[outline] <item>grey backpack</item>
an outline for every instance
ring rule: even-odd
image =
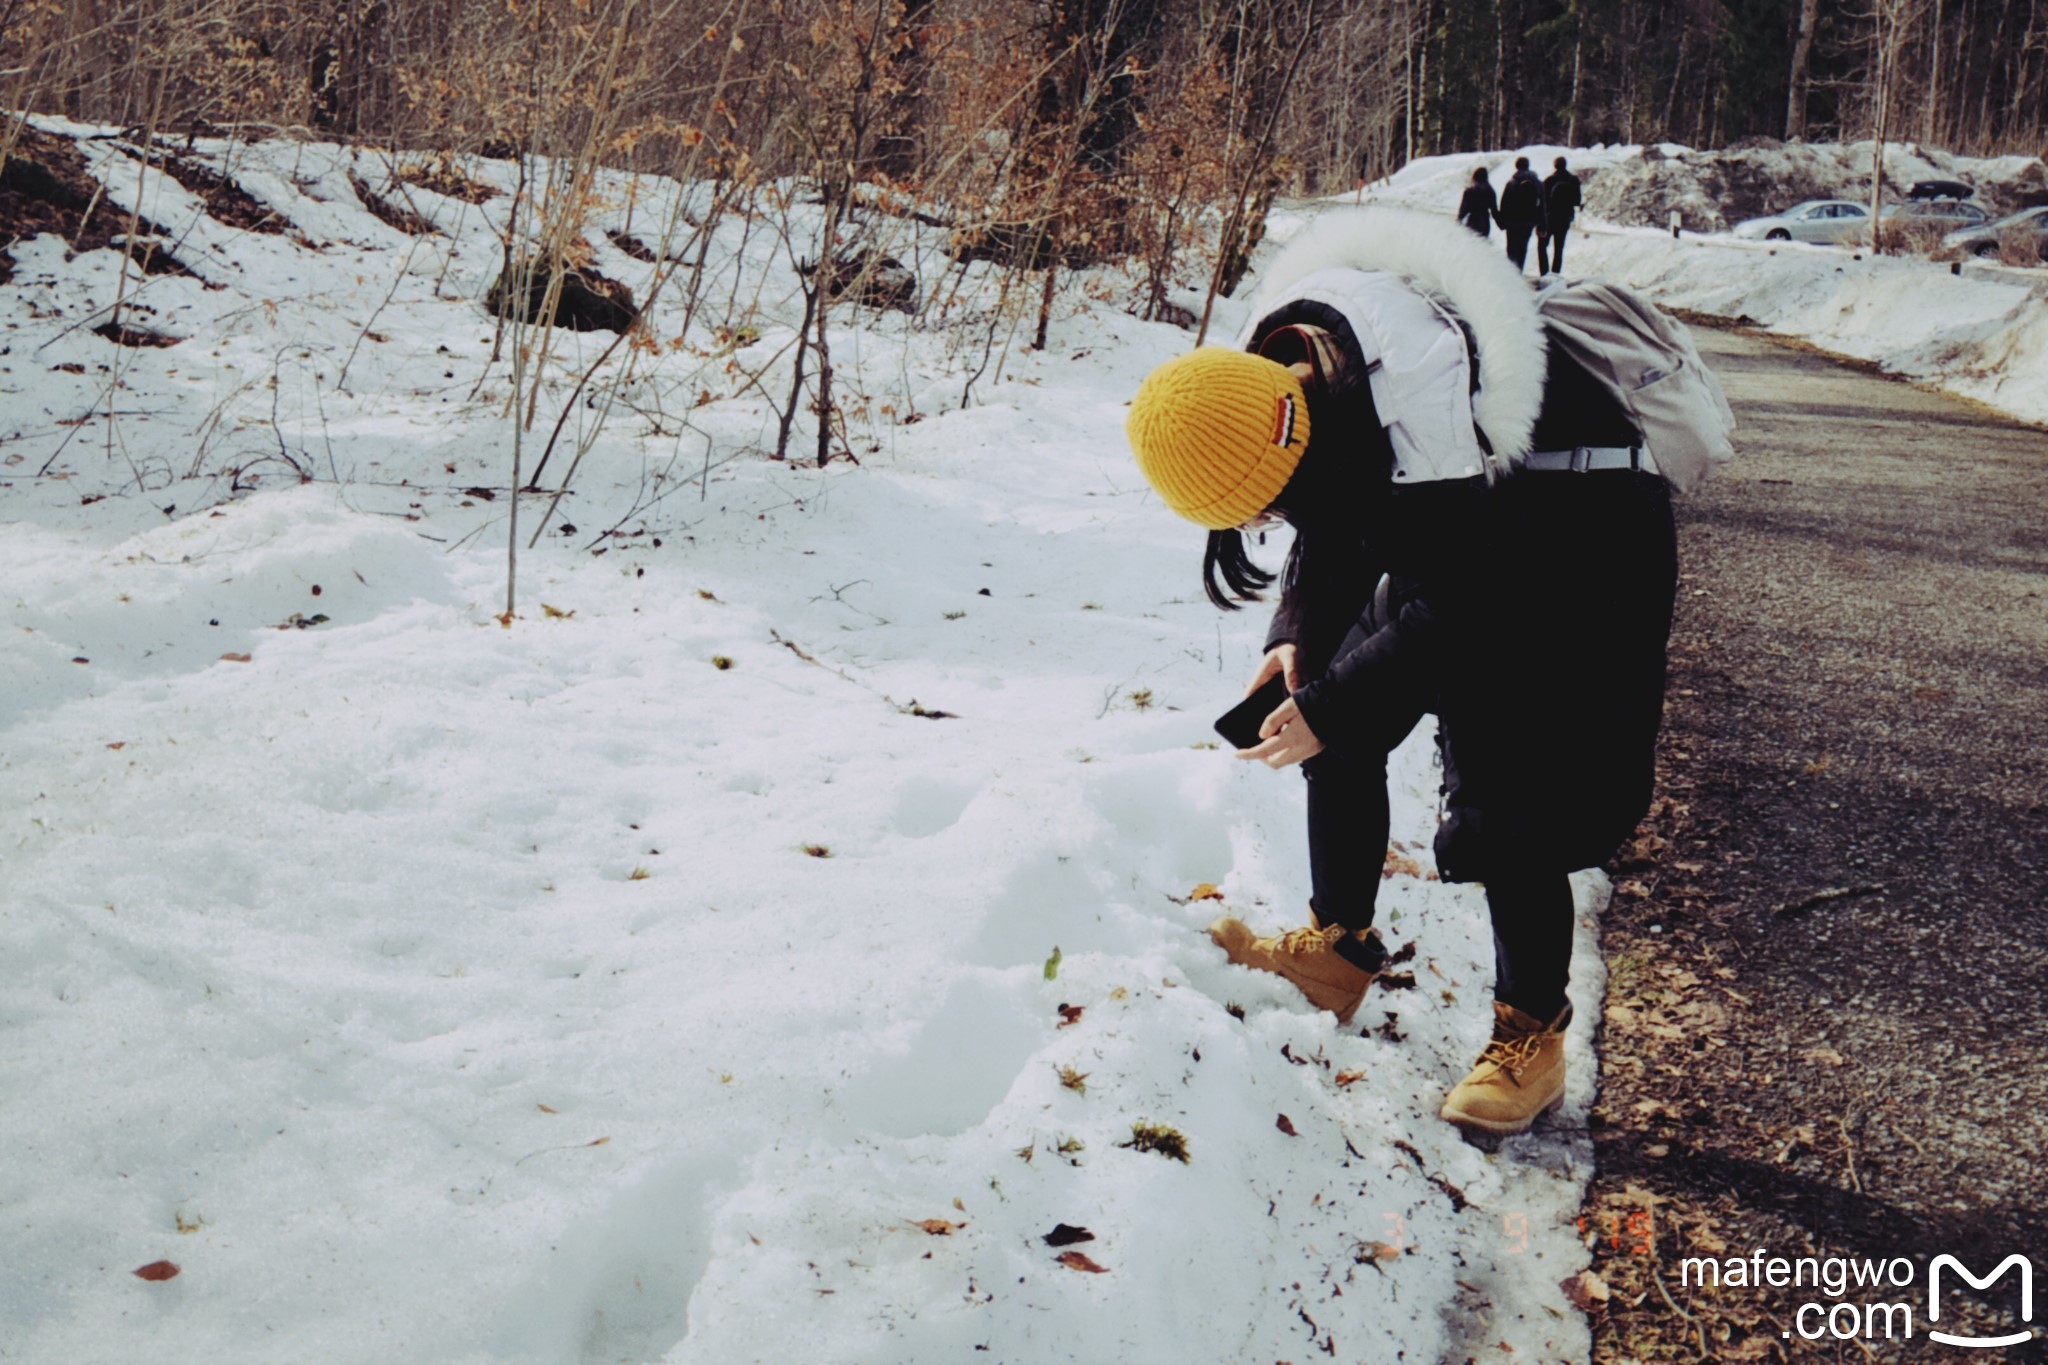
[[[1627,288],[1597,279],[1550,283],[1537,296],[1537,306],[1552,340],[1618,399],[1636,425],[1659,472],[1679,494],[1690,491],[1709,473],[1733,458],[1734,417],[1717,379],[1701,360],[1685,326]]]

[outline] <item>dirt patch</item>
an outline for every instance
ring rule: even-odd
[[[170,235],[149,219],[136,216],[131,237],[129,214],[108,202],[74,140],[28,128],[0,172],[0,284],[12,279],[14,263],[11,248],[17,243],[45,233],[62,237],[74,252],[106,248],[125,249],[145,274],[198,276],[169,252]]]
[[[149,151],[137,146],[122,145],[122,150],[169,176],[203,203],[208,216],[225,226],[272,235],[282,235],[294,231],[294,225],[283,215],[263,204],[229,177],[197,161],[160,149]]]
[[[828,298],[834,301],[850,299],[858,304],[881,310],[915,313],[919,287],[916,275],[897,259],[864,247],[834,256],[823,271],[814,263],[799,264],[799,272],[814,279],[821,272],[825,278]]]
[[[587,266],[565,269],[553,319],[555,325],[577,331],[606,330],[624,334],[637,319],[638,311],[629,288]],[[549,272],[545,267],[535,266],[528,284],[523,315],[527,322],[542,323],[549,286]],[[514,281],[509,285],[503,273],[491,286],[485,298],[486,309],[500,316],[510,316],[517,308],[517,277],[523,267],[513,266]]]
[[[450,161],[443,160],[401,168],[397,174],[398,181],[425,188],[443,196],[476,205],[482,204],[502,193],[499,189],[469,177]]]
[[[120,325],[110,321],[99,325],[91,329],[94,334],[120,345],[137,348],[162,348],[177,345],[186,338]]]
[[[620,251],[636,260],[652,264],[659,263],[661,258],[637,236],[613,230],[607,230],[606,236]]]
[[[396,230],[411,236],[438,235],[440,230],[429,220],[412,209],[389,200],[374,191],[358,176],[351,174],[348,179],[354,192],[370,213]]]

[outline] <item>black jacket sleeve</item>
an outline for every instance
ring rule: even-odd
[[[1462,669],[1476,632],[1489,630],[1494,586],[1489,582],[1486,556],[1472,554],[1473,546],[1491,543],[1488,515],[1492,494],[1477,478],[1424,484],[1395,491],[1382,530],[1380,557],[1392,576],[1386,611],[1375,610],[1366,622],[1367,632],[1294,694],[1310,729],[1328,746],[1387,741],[1387,719],[1436,709],[1443,681]],[[1371,571],[1346,627],[1363,617],[1379,575]]]
[[[1368,736],[1383,737],[1381,716],[1410,716],[1434,708],[1435,681],[1441,669],[1447,634],[1435,606],[1422,596],[1395,602],[1393,617],[1332,663],[1324,674],[1295,692],[1294,699],[1311,730],[1327,747],[1343,746]]]

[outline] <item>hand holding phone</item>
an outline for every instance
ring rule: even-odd
[[[1213,728],[1237,750],[1252,748],[1261,742],[1259,731],[1265,719],[1291,695],[1283,673],[1276,673],[1249,696],[1216,720]]]

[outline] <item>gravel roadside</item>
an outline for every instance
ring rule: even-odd
[[[1694,328],[1739,417],[1738,461],[1680,505],[1682,571],[1658,805],[1623,862],[1603,933],[1610,978],[1595,1136],[1600,1160],[1584,1223],[1612,1297],[1596,1319],[1595,1361],[1921,1359],[1957,1353],[1926,1341],[1927,1262],[1946,1251],[1982,1274],[2013,1251],[2048,1269],[2048,433],[1814,352],[1743,331]],[[1684,1283],[1683,1257],[1746,1258],[1759,1246],[1774,1255],[1910,1257],[1916,1287],[1836,1299],[1809,1288],[1704,1289]],[[1809,1341],[1795,1334],[1800,1304],[1908,1300],[1916,1310],[1913,1341]],[[2016,1275],[1975,1294],[1945,1292],[1940,1329],[2008,1333],[2020,1322]],[[1995,1354],[1998,1360],[2048,1360],[2047,1314],[2036,1314],[2033,1342]]]

